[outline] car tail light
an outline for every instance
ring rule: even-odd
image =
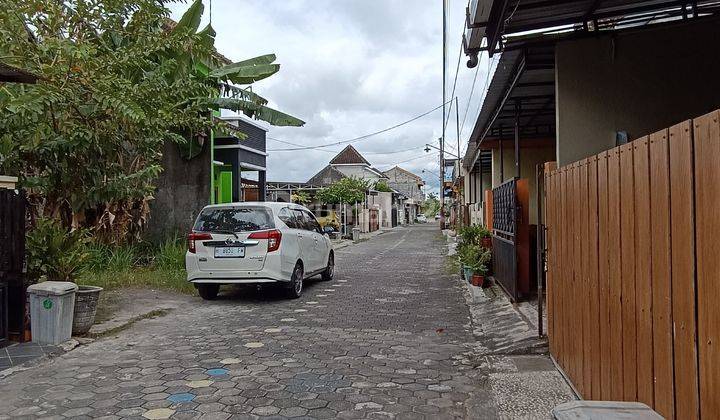
[[[256,232],[249,235],[248,239],[265,239],[268,241],[268,245],[267,252],[271,252],[275,251],[279,249],[282,237],[282,234],[279,230],[276,229],[272,230]]]
[[[188,250],[192,253],[196,253],[196,240],[208,240],[212,239],[212,235],[208,233],[198,233],[192,232],[187,236],[188,244]]]

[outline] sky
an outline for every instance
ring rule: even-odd
[[[343,146],[297,151],[272,151],[296,147],[272,139],[309,146],[320,145],[353,138],[384,129],[411,119],[442,104],[442,0],[212,0],[212,26],[217,31],[216,48],[233,62],[274,52],[281,67],[278,73],[253,85],[253,90],[269,100],[269,105],[304,120],[304,127],[274,127],[261,123],[268,128],[267,181],[291,181],[304,182],[326,165]],[[439,183],[439,151],[423,151],[425,143],[437,144],[442,132],[442,110],[439,109],[410,123],[376,136],[351,143],[376,168],[385,170],[397,165],[421,176],[427,182],[426,192],[437,192]],[[461,133],[461,148],[463,152],[477,115],[487,77],[487,61],[483,58],[477,70],[465,67],[466,57],[462,55],[457,78],[456,95],[459,101],[460,121],[465,120]],[[447,98],[450,98],[461,46],[467,0],[448,0]],[[454,106],[446,133],[448,152],[457,154],[457,133]],[[179,3],[170,5],[173,19],[178,20],[189,4]],[[204,0],[205,8],[202,27],[210,20],[210,0]],[[474,95],[469,98],[473,77],[477,77]]]

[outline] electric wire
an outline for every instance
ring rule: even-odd
[[[410,119],[386,128],[378,131],[353,138],[339,141],[322,145],[305,146],[301,147],[293,148],[269,149],[268,152],[273,151],[295,151],[302,150],[319,149],[343,144],[347,144],[373,137],[380,134],[387,132],[415,121],[441,108],[453,100],[451,100],[430,110],[416,116]]]

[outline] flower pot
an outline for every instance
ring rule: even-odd
[[[484,248],[488,248],[488,249],[492,248],[492,238],[490,237],[485,237],[481,239],[481,246]]]
[[[96,286],[85,286],[79,285],[75,296],[75,300],[72,333],[75,335],[81,335],[87,333],[93,325],[95,319],[100,292],[104,289]]]
[[[480,274],[473,274],[472,277],[472,285],[475,286],[481,286],[484,284],[485,280],[484,276]]]

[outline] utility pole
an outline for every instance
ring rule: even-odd
[[[444,181],[445,168],[444,161],[444,151],[445,129],[446,107],[446,72],[447,50],[447,0],[443,0],[443,35],[442,46],[443,50],[442,89],[443,107],[442,130],[442,136],[440,139],[440,228],[441,230],[445,228],[445,208],[444,204],[445,200]]]
[[[460,127],[459,118],[458,99],[455,95],[456,121],[457,147],[457,176],[460,177],[462,170],[461,154],[460,145]],[[463,187],[463,195],[458,194],[456,201],[457,205],[456,226],[458,227],[463,225],[464,221],[464,203],[465,205],[464,196],[465,192]]]

